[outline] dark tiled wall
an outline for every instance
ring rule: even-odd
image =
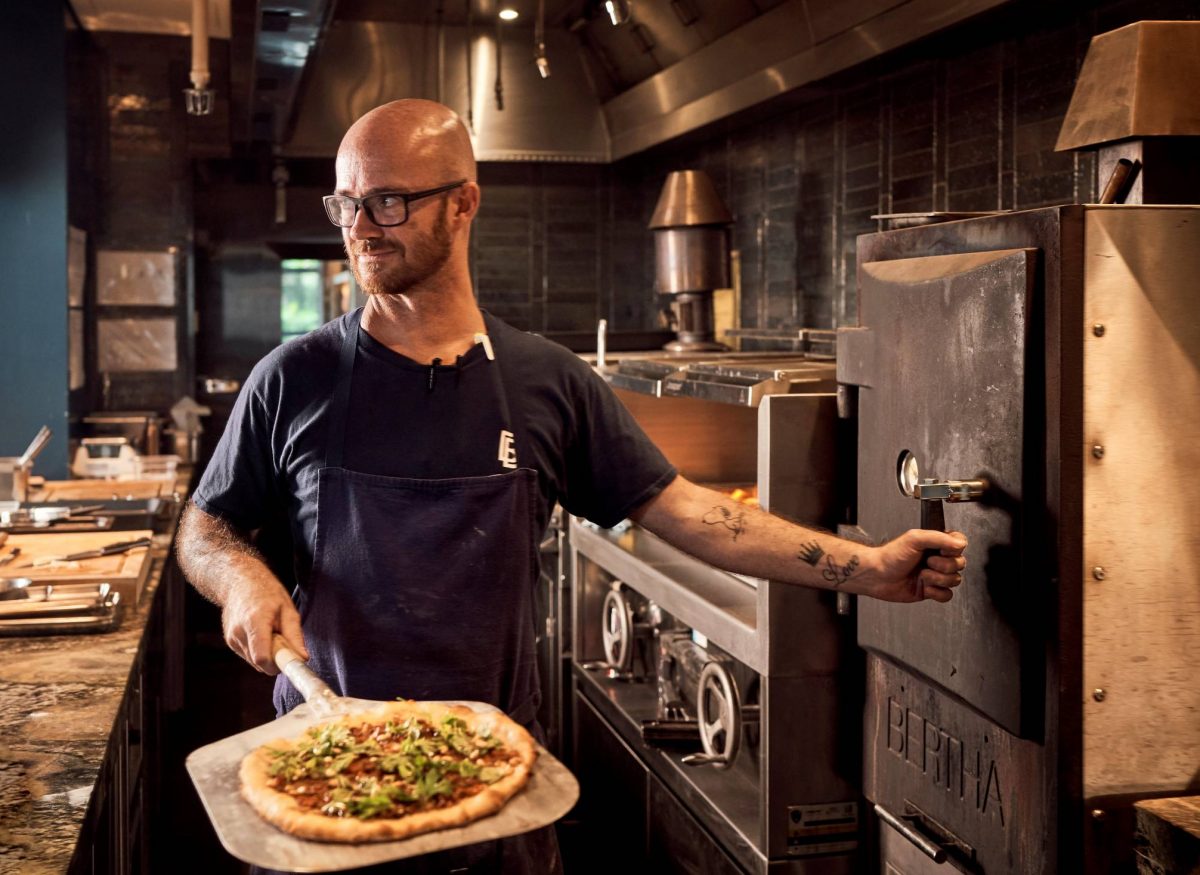
[[[736,217],[732,242],[740,257],[743,326],[827,326],[855,322],[855,236],[880,229],[874,213],[1019,209],[1096,199],[1093,156],[1052,151],[1090,36],[1142,19],[1197,19],[1200,9],[1194,0],[1150,0],[1083,3],[1010,3],[997,13],[811,88],[808,99],[756,112],[755,117],[606,167],[510,166],[481,173],[486,192],[474,256],[481,301],[524,327],[591,329],[602,315],[613,328],[654,328],[658,304],[653,296],[653,244],[646,224],[668,171],[696,167],[708,171]]]

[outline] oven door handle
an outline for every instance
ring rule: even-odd
[[[878,802],[874,807],[875,813],[886,823],[892,827],[936,863],[944,863],[947,859],[947,853],[946,849],[918,832],[909,822],[895,815]]]

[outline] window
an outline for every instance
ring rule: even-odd
[[[286,341],[315,329],[325,322],[323,269],[324,263],[318,260],[296,259],[282,260],[282,281],[281,314],[282,340]]]

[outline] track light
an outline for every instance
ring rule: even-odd
[[[537,10],[537,17],[534,30],[535,56],[535,63],[540,76],[545,79],[550,77],[550,66],[546,52],[544,27],[545,13],[545,0],[539,0]]]
[[[208,44],[208,15],[207,0],[193,0],[192,37],[192,62],[190,76],[192,87],[184,90],[186,110],[189,115],[207,115],[212,113],[215,100],[215,93],[209,86],[210,80]]]
[[[618,26],[626,22],[630,16],[630,6],[628,0],[605,0],[604,6],[608,14],[613,25]]]

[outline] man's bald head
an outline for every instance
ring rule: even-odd
[[[337,159],[339,184],[345,176],[355,176],[357,168],[365,162],[391,168],[414,177],[412,185],[398,178],[394,184],[405,183],[402,188],[432,186],[460,179],[476,181],[476,165],[468,132],[457,114],[443,104],[423,99],[401,99],[380,106],[363,115],[349,128],[340,145]]]

